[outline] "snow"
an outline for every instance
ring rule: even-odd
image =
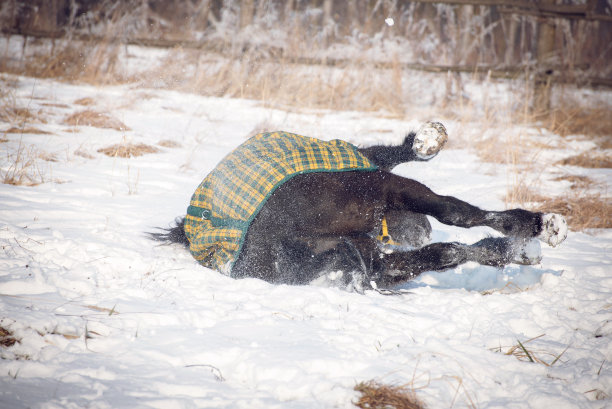
[[[430,408],[603,408],[612,406],[612,233],[608,230],[569,233],[567,240],[555,249],[544,245],[541,266],[484,267],[469,263],[444,273],[428,273],[405,285],[396,296],[371,291],[361,294],[326,287],[273,285],[254,279],[235,280],[200,266],[181,246],[157,246],[143,234],[184,214],[192,191],[221,158],[262,125],[325,139],[342,138],[357,144],[402,141],[404,131],[417,128],[420,121],[405,121],[354,112],[309,111],[289,112],[267,108],[254,101],[204,97],[178,92],[122,86],[97,87],[21,77],[3,77],[2,88],[9,86],[17,104],[39,113],[46,120],[32,125],[51,134],[5,134],[7,142],[1,143],[3,173],[13,161],[20,146],[32,148],[29,152],[53,154],[57,161],[47,162],[32,153],[38,172],[46,182],[32,187],[0,184],[0,327],[10,330],[19,342],[0,349],[0,408],[351,408],[358,395],[353,389],[357,382],[375,379],[384,383],[412,385]],[[492,173],[468,150],[445,149],[430,162],[399,165],[395,172],[418,179],[441,194],[453,195],[484,208],[501,211],[510,169],[498,164]],[[94,98],[92,109],[113,115],[132,129],[125,131],[62,124],[67,115],[85,109],[74,102],[83,97]],[[96,150],[120,142],[156,144],[161,140],[177,141],[181,146],[130,159],[107,157]],[[487,228],[459,229],[432,221],[434,241],[474,242],[495,232]],[[506,354],[519,342],[549,366]],[[445,122],[451,141],[457,124]],[[608,184],[610,173],[598,173]],[[562,182],[550,189],[563,189]],[[1,131],[11,124],[0,123]]]

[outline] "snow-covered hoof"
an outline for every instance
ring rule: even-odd
[[[538,237],[542,241],[553,247],[557,246],[566,239],[568,232],[568,226],[564,217],[558,214],[552,213],[542,215],[542,229]]]
[[[442,148],[448,139],[447,131],[441,123],[437,122],[425,122],[417,132],[412,147],[413,152],[421,159],[428,160],[434,157]]]
[[[512,262],[516,264],[527,265],[531,265],[538,264],[542,261],[542,256],[540,242],[535,239],[529,239],[523,241],[517,242],[514,251],[514,258]]]

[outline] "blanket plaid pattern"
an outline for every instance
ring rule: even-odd
[[[336,172],[357,170],[372,171],[378,168],[359,152],[355,146],[342,140],[323,141],[313,138],[285,132],[271,132],[255,135],[226,156],[200,184],[193,195],[188,208],[184,228],[190,243],[190,250],[195,259],[204,266],[229,274],[241,250],[248,227],[266,201],[277,188],[295,175],[311,172]]]

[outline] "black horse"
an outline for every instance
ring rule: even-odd
[[[240,253],[229,274],[234,278],[255,277],[274,283],[303,284],[323,280],[359,290],[370,285],[388,288],[409,280],[426,271],[444,271],[469,261],[491,266],[503,266],[510,263],[535,264],[541,259],[524,250],[535,237],[554,247],[564,240],[567,234],[567,226],[562,216],[517,209],[502,211],[486,211],[453,197],[438,195],[419,182],[391,173],[392,168],[403,162],[429,160],[437,154],[447,140],[446,131],[440,123],[425,123],[419,131],[409,133],[401,145],[360,148],[359,152],[377,165],[378,170],[365,172],[355,171],[324,173],[305,173],[294,176],[275,190],[250,224]],[[445,224],[463,227],[488,226],[502,233],[507,237],[489,237],[471,245],[452,242],[429,243],[431,227],[425,215],[431,216]],[[151,235],[157,240],[189,244],[183,228],[184,219],[164,233]]]

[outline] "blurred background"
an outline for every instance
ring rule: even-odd
[[[356,0],[22,0],[3,0],[0,9],[0,24],[5,42],[0,70],[30,75],[105,83],[144,81],[157,86],[181,87],[187,83],[190,90],[209,95],[228,95],[331,108],[367,110],[385,109],[394,114],[404,115],[411,105],[410,95],[422,90],[404,89],[401,78],[406,71],[437,73],[445,77],[443,98],[434,102],[444,105],[462,96],[464,84],[460,73],[480,77],[529,80],[529,109],[540,116],[558,105],[549,91],[556,86],[612,87],[612,0],[456,0],[452,1]],[[134,45],[166,49],[165,60],[155,67],[139,67],[136,53],[128,48]],[[327,69],[309,70],[313,66]]]

